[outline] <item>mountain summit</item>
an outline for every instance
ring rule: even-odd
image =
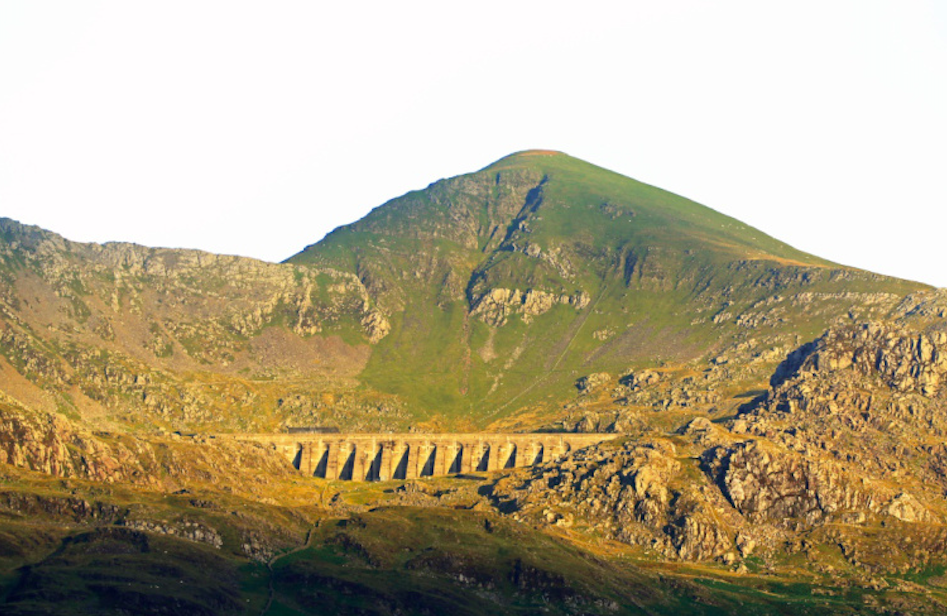
[[[323,261],[335,248],[360,250],[365,246],[348,238],[372,242],[382,236],[409,239],[445,240],[482,253],[513,252],[518,238],[538,248],[547,243],[551,249],[562,244],[585,244],[596,250],[623,248],[627,251],[657,246],[718,254],[723,258],[766,259],[810,265],[830,265],[825,261],[803,253],[747,225],[694,202],[558,152],[543,150],[530,150],[505,157],[477,172],[437,182],[424,190],[412,192],[378,207],[362,220],[339,229],[288,261],[296,263]]]

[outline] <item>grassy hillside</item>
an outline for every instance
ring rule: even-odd
[[[576,379],[593,372],[625,373],[634,366],[697,365],[731,348],[751,355],[813,336],[850,311],[882,315],[918,285],[839,266],[795,249],[747,225],[686,199],[557,152],[531,151],[508,156],[478,172],[440,181],[387,203],[354,224],[342,227],[288,261],[301,266],[338,268],[357,275],[392,324],[391,332],[374,350],[361,379],[365,384],[408,401],[419,419],[435,417],[449,425],[485,425],[536,405],[547,407],[572,395]]]

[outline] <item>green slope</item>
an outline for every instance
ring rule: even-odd
[[[289,260],[292,264],[336,268],[356,274],[391,321],[391,333],[376,346],[361,379],[370,387],[397,395],[411,403],[419,419],[436,417],[454,425],[483,426],[536,404],[547,407],[570,395],[576,378],[593,371],[625,371],[631,366],[699,362],[734,345],[771,346],[782,337],[813,336],[872,294],[902,295],[921,286],[840,266],[800,251],[728,216],[679,196],[557,152],[529,151],[510,155],[477,172],[444,180],[386,203],[361,220],[337,230]],[[778,315],[754,314],[768,298],[805,297]],[[767,321],[764,327],[748,326],[754,319]]]
[[[436,182],[424,190],[414,191],[380,206],[358,222],[337,229],[321,241],[288,260],[294,263],[310,263],[328,260],[356,264],[359,253],[396,238],[400,242],[440,240],[484,252],[497,247],[494,225],[504,233],[513,232],[508,226],[518,219],[529,219],[530,206],[542,208],[543,224],[530,235],[535,242],[568,236],[597,245],[616,244],[650,245],[657,243],[670,248],[702,248],[739,257],[787,259],[813,265],[831,265],[826,261],[798,250],[732,218],[687,199],[558,152],[528,151],[507,156],[475,173]],[[542,200],[508,202],[510,195],[521,196],[523,189],[540,192]]]

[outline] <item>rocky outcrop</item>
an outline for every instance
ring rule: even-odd
[[[791,448],[806,456],[821,451],[840,463],[853,465],[870,476],[903,482],[908,478],[923,482],[934,482],[947,488],[947,478],[938,449],[930,443],[931,438],[942,439],[947,433],[947,393],[943,384],[947,369],[947,336],[944,332],[922,330],[902,324],[871,323],[832,329],[820,338],[797,349],[777,368],[767,393],[746,406],[730,426],[735,432],[762,436]]]
[[[386,336],[390,331],[391,327],[390,323],[381,312],[374,310],[368,310],[360,321],[368,334],[369,340],[372,344],[376,344]]]
[[[660,372],[645,369],[637,372],[630,372],[619,379],[619,383],[633,392],[637,392],[648,386],[658,383],[664,378]]]
[[[118,425],[192,431],[215,429],[274,429],[282,422],[306,421],[280,409],[276,401],[297,392],[316,397],[346,393],[355,387],[349,380],[362,369],[375,346],[389,334],[392,325],[357,275],[329,268],[302,267],[190,250],[154,249],[120,242],[101,245],[71,242],[53,233],[0,219],[0,336],[0,390],[20,404],[50,412],[60,411],[96,417],[111,430]],[[339,407],[337,413],[357,423],[366,417]],[[380,397],[368,395],[355,406],[375,408]],[[367,419],[378,423],[392,420],[380,414]]]
[[[908,474],[908,468],[944,468],[947,462],[942,451],[927,448],[927,467],[920,458],[900,466],[901,485],[891,483],[891,474],[860,464],[847,447],[857,444],[871,456],[878,450],[847,437],[837,424],[822,424],[807,414],[817,406],[795,405],[793,413],[771,409],[780,419],[771,418],[765,402],[756,401],[757,408],[722,426],[700,417],[688,422],[669,439],[645,428],[640,439],[628,438],[619,446],[607,443],[572,453],[558,465],[547,464],[496,482],[490,494],[498,510],[545,525],[593,527],[610,538],[655,550],[668,559],[717,560],[731,565],[752,554],[771,559],[782,553],[811,552],[815,563],[820,558],[802,538],[816,532],[837,534],[840,545],[860,545],[865,535],[887,544],[898,542],[903,531],[895,529],[878,532],[878,521],[894,522],[940,527],[944,520],[943,509],[924,492],[925,474]],[[877,459],[892,465],[895,455],[878,453]],[[885,571],[884,558],[874,558],[872,566]],[[781,396],[797,375],[776,388]],[[921,525],[918,532],[936,545],[937,534],[925,535]],[[894,343],[891,348],[906,350],[918,347]],[[817,437],[807,431],[817,426],[825,428]],[[838,534],[839,526],[861,530]],[[910,361],[923,361],[927,354],[919,353]]]
[[[170,524],[148,520],[129,519],[121,521],[126,528],[160,534],[173,536],[199,543],[204,543],[219,549],[223,546],[223,541],[218,531],[214,528],[195,521],[184,521],[179,524]]]
[[[611,380],[611,376],[607,373],[595,373],[581,377],[576,382],[576,387],[580,393],[587,395],[593,393]]]
[[[758,441],[750,440],[727,446],[719,446],[706,451],[701,458],[702,467],[720,488],[731,504],[751,523],[764,523],[795,526],[800,524],[810,526],[823,522],[830,516],[846,511],[878,512],[885,495],[856,488],[857,483],[841,470],[830,463],[821,463],[780,448],[769,447]]]
[[[705,560],[719,557],[732,548],[731,530],[717,522],[717,514],[705,497],[702,487],[686,480],[688,473],[672,443],[664,439],[639,444],[628,443],[617,449],[607,445],[574,452],[558,465],[543,465],[524,478],[512,478],[498,482],[492,493],[500,509],[560,526],[569,526],[583,522],[593,524],[608,536],[622,541],[656,550],[668,557],[692,560]]]
[[[121,446],[109,446],[87,431],[78,429],[68,421],[56,415],[44,413],[33,414],[16,410],[7,406],[0,406],[0,463],[11,465],[61,477],[82,477],[106,483],[131,480],[143,477],[144,473],[136,454]]]
[[[493,288],[478,297],[472,304],[471,314],[478,316],[485,322],[495,327],[499,327],[506,323],[507,319],[514,314],[520,315],[527,324],[534,317],[542,315],[558,304],[571,306],[577,310],[581,310],[589,304],[591,298],[588,294],[582,291],[572,295],[550,293],[545,291],[532,289],[521,291],[519,289]]]
[[[11,491],[2,491],[0,495],[0,509],[6,513],[33,519],[50,517],[75,523],[114,524],[122,520],[127,514],[127,509],[110,503],[105,503],[76,496],[61,496]]]
[[[871,323],[831,330],[815,341],[798,348],[778,367],[771,381],[772,387],[778,387],[790,378],[822,372],[847,371],[862,377],[876,375],[887,387],[900,392],[914,391],[930,396],[939,393],[943,379],[947,372],[947,332],[919,333],[880,323]]]
[[[35,302],[18,302],[15,294],[8,297],[8,317],[18,313],[27,322],[57,316],[83,329],[89,328],[107,340],[136,345],[128,325],[115,329],[115,321],[141,319],[146,326],[157,324],[175,352],[180,352],[203,364],[218,364],[242,350],[242,342],[234,337],[257,337],[265,327],[282,326],[302,337],[333,331],[341,325],[361,322],[367,338],[381,339],[385,325],[365,287],[356,275],[328,268],[303,268],[193,250],[150,248],[125,243],[87,244],[71,242],[53,233],[4,220],[2,226],[7,242],[0,242],[0,260],[5,263],[6,284],[19,284],[31,289]],[[61,309],[51,312],[36,305],[41,300]],[[159,359],[167,345],[157,346]]]
[[[293,467],[272,449],[261,445],[198,436],[188,437],[172,434],[161,437],[132,436],[90,431],[71,421],[55,414],[18,409],[7,404],[0,404],[0,464],[66,479],[76,478],[106,484],[128,484],[154,490],[177,491],[189,485],[210,483],[221,489],[250,496],[266,492],[266,488],[274,478],[293,476]]]

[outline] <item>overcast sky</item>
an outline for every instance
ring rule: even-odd
[[[497,2],[200,2],[57,2],[6,0],[0,4],[0,215],[48,228],[80,242],[121,240],[282,260],[391,198],[443,178],[478,169],[509,153],[530,148],[556,149],[675,192],[745,221],[801,249],[849,265],[947,287],[947,1],[735,1]]]

